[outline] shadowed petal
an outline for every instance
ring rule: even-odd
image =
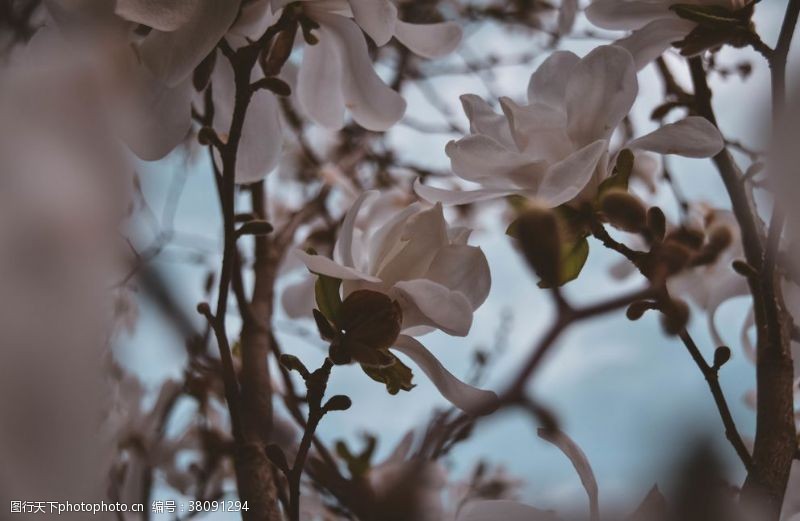
[[[674,123],[665,125],[654,131],[629,143],[628,147],[641,149],[663,154],[675,154],[687,157],[701,158],[714,156],[724,148],[724,141],[716,127],[705,118],[697,116],[691,116]]]
[[[493,411],[496,407],[498,399],[494,392],[475,388],[461,381],[447,371],[441,363],[417,340],[402,334],[397,340],[393,349],[402,353],[411,358],[428,377],[443,396],[461,410],[470,415],[487,414]],[[495,519],[511,519],[504,517],[499,517]]]
[[[426,58],[433,59],[445,56],[456,50],[462,40],[463,32],[459,24],[452,22],[446,22],[431,24],[412,24],[397,20],[395,35],[400,42],[417,55]]]

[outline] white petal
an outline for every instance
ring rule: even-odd
[[[551,443],[560,449],[567,457],[571,462],[576,470],[589,498],[590,508],[590,518],[597,519],[599,514],[598,495],[598,486],[591,466],[585,454],[575,442],[563,432],[540,428],[537,433],[541,438]]]
[[[174,87],[170,87],[153,77],[149,71],[139,66],[135,66],[129,86],[129,95],[124,101],[124,106],[121,112],[120,131],[123,137],[134,153],[142,159],[151,161],[163,158],[185,139],[191,127],[191,101],[193,92],[191,82],[187,80]]]
[[[466,503],[459,511],[455,521],[554,521],[557,519],[551,514],[535,508],[515,501],[507,500],[473,500]]]
[[[368,130],[383,131],[389,128],[403,117],[406,107],[405,101],[400,94],[388,87],[374,71],[365,40],[357,25],[351,20],[341,16],[318,13],[314,18],[321,24],[320,33],[320,42],[316,45],[333,45],[337,47],[343,68],[342,75],[342,91],[345,103],[357,123]]]
[[[532,75],[529,82],[527,93],[529,103],[542,102],[555,107],[562,107],[569,76],[573,68],[581,59],[571,51],[555,51],[542,63]]]
[[[277,166],[280,159],[283,146],[283,136],[279,103],[275,95],[268,91],[262,90],[254,95],[246,113],[238,154],[236,168],[236,182],[242,184],[252,183],[262,179]]]
[[[412,24],[397,20],[395,35],[400,42],[417,55],[425,58],[434,59],[448,55],[457,49],[463,37],[463,32],[459,24],[452,22],[444,22],[432,24]]]
[[[598,140],[575,152],[550,168],[541,184],[533,193],[536,198],[541,200],[551,207],[555,207],[570,201],[580,194],[592,179],[598,164],[607,152],[608,143],[603,140]]]
[[[342,266],[323,256],[319,255],[311,255],[301,250],[296,250],[295,254],[301,259],[311,272],[345,280],[363,280],[371,282],[380,282],[380,279],[369,275],[361,273],[356,270],[349,267]]]
[[[488,263],[482,250],[478,247],[463,245],[450,245],[440,249],[433,261],[425,278],[443,285],[452,290],[457,291],[465,295],[469,301],[473,310],[477,309],[485,300],[489,293],[491,285],[491,277]]]
[[[661,0],[596,0],[586,8],[585,13],[589,21],[598,27],[611,30],[626,30],[637,29],[654,20],[665,17],[674,17],[669,9],[672,2]]]
[[[637,70],[640,70],[660,56],[664,51],[671,47],[672,43],[681,40],[697,25],[693,22],[678,18],[662,18],[654,21],[635,31],[628,37],[619,40],[613,43],[626,49],[633,55]]]
[[[568,133],[577,146],[584,146],[599,139],[608,139],[614,130],[628,113],[638,93],[638,86],[635,66],[631,54],[626,50],[616,46],[609,45],[596,48],[573,67],[566,90],[565,103],[568,116]]]
[[[483,135],[471,135],[456,141],[452,141],[447,144],[445,151],[451,161],[451,168],[456,175],[464,179],[480,183],[488,188],[505,189],[535,184],[547,167],[546,161],[528,156],[507,148],[491,138]],[[529,180],[521,186],[518,179]]]
[[[356,22],[373,40],[377,46],[382,46],[388,43],[395,31],[395,27],[397,20],[397,9],[390,0],[348,0]]]
[[[492,413],[496,408],[498,399],[494,392],[478,389],[471,386],[459,380],[445,369],[439,361],[419,342],[415,339],[405,335],[401,335],[393,348],[411,358],[429,378],[443,396],[460,409],[468,414],[475,415]]]
[[[312,310],[315,306],[315,282],[313,277],[310,275],[304,280],[286,287],[281,296],[281,303],[284,310],[289,317],[293,319],[308,317],[312,316]]]
[[[403,320],[403,328],[415,327],[421,325],[433,326],[453,336],[466,336],[471,328],[473,316],[473,310],[469,301],[463,293],[451,290],[440,284],[424,279],[418,279],[397,282],[394,286],[404,313]]]
[[[723,139],[716,127],[705,118],[697,116],[691,116],[674,123],[665,125],[658,129],[629,143],[628,147],[641,149],[663,154],[675,154],[687,157],[700,158],[713,156],[720,152],[725,146]]]
[[[431,262],[439,249],[448,244],[447,225],[443,215],[443,209],[441,205],[437,205],[432,208],[421,211],[407,220],[399,239],[404,245],[377,271],[377,276],[384,282],[390,285],[399,280],[409,280],[422,277],[427,271]]]
[[[414,190],[417,195],[424,200],[433,203],[440,203],[444,205],[453,206],[473,203],[482,201],[495,199],[518,193],[519,189],[498,190],[490,189],[486,189],[467,191],[462,191],[448,190],[429,186],[423,184],[417,179],[414,184]]]
[[[345,266],[352,267],[356,266],[353,253],[353,242],[355,222],[359,212],[362,206],[366,201],[374,198],[378,195],[377,191],[371,190],[363,193],[356,199],[346,214],[344,218],[334,250],[334,258]]]
[[[145,38],[140,47],[140,53],[145,64],[163,81],[172,86],[176,85],[191,75],[194,69],[216,46],[235,20],[240,2],[236,0],[228,1],[205,1],[199,4],[192,17],[177,30],[170,32],[153,31]]]
[[[470,122],[470,132],[473,134],[483,134],[493,139],[506,148],[513,149],[516,145],[511,133],[508,118],[503,114],[497,114],[488,103],[477,95],[469,94],[465,94],[460,97],[461,102],[465,113]]]
[[[508,98],[503,97],[499,99],[504,113],[508,119],[512,134],[518,149],[527,155],[551,162],[555,162],[569,154],[573,149],[573,145],[566,133],[566,114],[561,107],[555,107],[548,104],[536,101],[526,106],[520,106]]]
[[[342,92],[342,82],[343,66],[341,57],[337,47],[327,42],[320,42],[315,45],[305,45],[303,52],[303,56],[299,72],[297,93],[300,104],[310,119],[329,130],[338,130],[342,128],[344,122],[345,106],[344,96]],[[320,32],[325,31],[321,27]]]
[[[174,31],[189,21],[198,9],[202,0],[116,0],[115,13],[124,19],[147,26],[160,31]]]
[[[420,203],[413,203],[393,216],[369,237],[369,272],[374,273],[378,273],[391,254],[397,253],[399,247],[401,247],[401,238],[402,232],[411,216],[419,212],[421,208]]]

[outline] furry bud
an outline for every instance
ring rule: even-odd
[[[685,328],[688,323],[690,311],[688,305],[685,301],[677,299],[673,299],[661,307],[662,314],[661,321],[665,333],[672,336],[679,334]]]
[[[624,190],[611,190],[602,196],[600,203],[601,209],[610,223],[617,228],[629,232],[638,232],[642,230],[646,224],[647,220],[647,211],[643,203],[635,196]]]

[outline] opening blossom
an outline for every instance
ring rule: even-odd
[[[681,2],[677,0],[597,0],[588,6],[585,12],[589,21],[598,27],[611,30],[633,31],[631,35],[614,42],[630,51],[635,59],[636,64],[639,70],[661,55],[666,49],[690,35],[698,26],[698,22],[682,17],[671,8],[677,4],[696,9],[701,12],[704,8],[728,11],[730,15],[745,8],[747,4],[744,0],[696,0],[689,2]],[[718,40],[710,40],[704,43],[697,42],[695,50],[686,45],[683,50],[689,54],[696,54],[710,47],[725,43]]]
[[[318,25],[312,32],[318,43],[305,45],[296,87],[299,104],[310,119],[333,131],[343,127],[347,109],[356,123],[369,130],[385,131],[403,117],[407,105],[401,95],[384,83],[374,70],[363,30],[381,47],[395,37],[418,56],[436,58],[451,53],[461,41],[462,29],[452,22],[419,25],[399,21],[396,7],[388,0],[258,0],[242,5],[240,1],[156,0],[118,0],[115,12],[126,20],[152,28],[137,44],[137,54],[158,84],[148,83],[150,102],[162,109],[153,111],[160,116],[159,125],[150,125],[148,134],[154,138],[133,148],[139,156],[148,160],[160,159],[184,139],[190,128],[191,78],[194,71],[224,37],[234,49],[256,39],[280,17],[283,9],[294,9]],[[236,179],[238,183],[251,183],[259,180],[276,167],[281,157],[283,136],[278,99],[270,91],[262,89],[255,93],[245,119],[237,165]],[[234,100],[233,72],[227,60],[217,59],[212,79],[216,109],[215,130],[224,139],[232,116]],[[251,81],[262,79],[264,73],[257,67]]]
[[[462,103],[470,124],[470,135],[448,144],[446,150],[454,173],[461,178],[481,185],[481,189],[470,191],[450,191],[416,183],[415,189],[423,199],[451,204],[461,204],[513,195],[536,198],[543,204],[554,207],[576,200],[593,199],[600,183],[611,174],[614,157],[610,157],[609,144],[615,130],[629,112],[639,90],[632,54],[621,47],[610,45],[598,47],[582,58],[568,51],[555,51],[532,75],[528,88],[528,105],[519,105],[506,97],[499,100],[504,114],[496,114],[487,102],[474,95],[462,95]],[[699,158],[712,156],[722,150],[724,143],[717,129],[704,118],[690,116],[627,143],[622,148]]]
[[[391,348],[408,356],[426,373],[445,398],[466,412],[485,412],[488,404],[496,399],[494,393],[473,388],[458,380],[414,337],[437,329],[454,336],[465,336],[471,328],[474,311],[483,303],[488,295],[491,282],[488,263],[481,249],[467,244],[471,230],[447,225],[441,204],[427,209],[417,202],[396,213],[383,222],[372,223],[364,230],[356,228],[355,223],[362,205],[379,193],[371,191],[361,195],[345,216],[334,250],[333,259],[300,251],[296,252],[311,272],[342,280],[342,295],[345,299],[356,291],[365,290],[385,294],[398,304],[402,314],[401,333]]]

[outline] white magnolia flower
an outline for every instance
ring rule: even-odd
[[[448,22],[422,25],[406,23],[398,19],[397,9],[390,0],[299,0],[303,13],[319,25],[314,34],[319,40],[318,44],[305,46],[298,79],[298,96],[301,105],[312,120],[329,129],[338,131],[343,125],[346,108],[357,123],[368,130],[381,131],[386,130],[402,118],[406,107],[405,99],[384,83],[374,70],[362,30],[370,36],[377,46],[383,46],[395,37],[415,54],[427,58],[437,58],[453,52],[461,41],[462,31],[456,23]],[[291,0],[273,0],[273,8],[280,8],[295,2]]]
[[[617,46],[600,46],[581,59],[569,51],[555,51],[531,77],[528,89],[528,105],[519,105],[506,97],[500,100],[504,115],[496,114],[484,100],[474,95],[463,95],[462,104],[471,124],[470,135],[448,144],[446,149],[454,173],[461,178],[482,185],[478,190],[453,192],[416,183],[416,191],[424,199],[452,204],[462,204],[516,194],[537,199],[553,207],[572,201],[593,198],[600,183],[610,175],[615,158],[609,156],[609,142],[615,130],[628,113],[638,93],[636,71],[631,53]],[[714,126],[702,117],[688,117],[625,144],[623,148],[694,157],[707,157],[718,153],[724,146],[723,140]]]
[[[586,15],[590,22],[603,29],[633,31],[631,35],[614,43],[629,50],[635,58],[636,66],[640,69],[658,57],[675,42],[683,39],[698,25],[694,22],[680,17],[669,8],[676,4],[687,4],[698,7],[719,7],[734,10],[744,8],[746,0],[696,0],[689,2],[681,2],[677,0],[595,0],[586,10]]]
[[[334,251],[333,260],[323,256],[296,251],[311,272],[343,280],[343,298],[360,289],[383,293],[399,303],[402,313],[401,334],[392,348],[412,358],[434,383],[445,398],[466,412],[485,411],[486,403],[497,398],[493,393],[472,388],[452,376],[427,349],[410,335],[418,335],[437,329],[456,336],[465,336],[470,330],[474,312],[488,296],[491,282],[488,264],[481,248],[467,245],[470,229],[449,226],[444,218],[441,204],[428,209],[416,202],[382,222],[375,222],[364,230],[354,226],[364,201],[379,195],[373,191],[361,195],[346,215]]]

